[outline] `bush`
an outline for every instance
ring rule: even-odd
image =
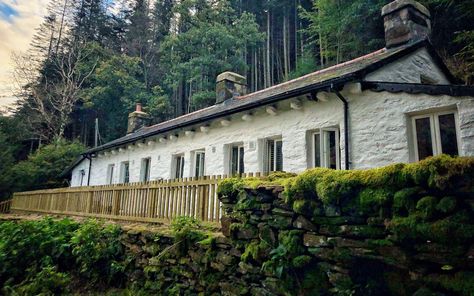
[[[53,143],[42,147],[29,156],[27,160],[18,163],[12,167],[4,178],[6,182],[10,184],[10,190],[13,192],[47,188],[52,188],[64,186],[64,179],[61,175],[65,169],[69,167],[74,160],[85,150],[84,146],[78,142],[70,142],[63,140],[58,140]]]
[[[25,221],[20,223],[10,222],[0,223],[0,285],[4,285],[7,281],[10,285],[15,285],[24,281],[28,274],[34,274],[40,271],[45,263],[59,266],[61,268],[67,268],[73,262],[70,243],[73,232],[80,226],[71,220],[67,219],[59,221],[54,221],[49,218],[39,221]],[[28,269],[28,273],[24,272]]]
[[[107,226],[95,220],[90,220],[80,224],[69,219],[57,221],[49,218],[38,221],[4,222],[0,223],[0,284],[5,294],[38,295],[60,294],[67,291],[75,276],[83,276],[93,285],[108,283],[119,287],[123,278],[127,262],[124,257],[122,246],[119,240],[120,230],[117,226],[111,225]]]
[[[109,282],[120,280],[120,274],[124,271],[124,267],[119,263],[124,255],[124,251],[120,242],[119,238],[121,231],[119,227],[115,225],[109,225],[105,226],[96,220],[89,220],[84,223],[76,231],[71,239],[72,253],[79,268],[79,273],[83,276],[89,279],[94,283],[98,283],[102,281]]]

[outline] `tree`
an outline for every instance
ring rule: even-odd
[[[95,64],[87,70],[80,67],[82,61],[89,58],[90,53],[85,46],[79,45],[71,48],[63,54],[50,57],[46,62],[52,73],[38,77],[37,76],[25,57],[18,56],[15,60],[16,64],[16,76],[20,86],[25,85],[21,89],[23,92],[22,97],[25,98],[22,102],[23,106],[36,114],[40,122],[36,122],[41,128],[45,127],[46,133],[39,131],[40,136],[47,138],[60,138],[64,136],[64,133],[70,119],[69,117],[79,99],[78,95],[85,81],[93,72],[95,68]]]
[[[8,192],[14,192],[38,189],[59,187],[65,185],[61,175],[65,169],[69,167],[72,162],[85,150],[84,146],[77,142],[68,142],[61,139],[57,139],[50,144],[42,147],[34,153],[29,156],[27,160],[21,161],[12,167],[4,177],[9,185]]]
[[[147,90],[143,75],[143,71],[140,58],[136,57],[129,57],[125,55],[116,55],[110,52],[102,52],[102,57],[87,86],[82,89],[81,96],[84,102],[83,108],[88,108],[94,110],[99,121],[101,132],[105,140],[111,140],[119,137],[125,135],[127,127],[127,120],[128,114],[134,110],[136,103],[141,102],[144,106],[144,110],[151,114],[156,122],[168,118],[169,111],[168,102],[161,89],[158,85],[154,86],[151,90]],[[105,51],[99,48],[95,50]]]

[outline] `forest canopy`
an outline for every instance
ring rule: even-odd
[[[0,197],[5,197],[13,190],[29,189],[32,185],[18,186],[21,170],[37,162],[42,153],[55,153],[63,150],[49,147],[74,147],[76,153],[95,144],[95,123],[98,119],[99,145],[126,134],[127,116],[133,110],[136,103],[141,103],[156,123],[215,104],[215,78],[221,72],[234,71],[247,77],[248,89],[252,92],[359,56],[384,47],[383,21],[379,10],[391,0],[119,0],[51,0],[45,17],[33,39],[29,51],[14,56],[18,103],[11,115],[0,116],[0,143],[2,147],[0,171],[2,178]],[[454,75],[466,84],[474,84],[474,3],[470,0],[420,0],[432,13],[433,32],[431,41]],[[59,186],[56,168],[51,167],[54,173],[43,168],[45,177],[37,179],[41,188],[44,184]],[[75,156],[67,154],[68,161],[72,161]]]

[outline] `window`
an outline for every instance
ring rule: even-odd
[[[184,177],[184,163],[185,165],[184,155],[176,155],[174,158],[174,178],[178,179]]]
[[[313,167],[323,167],[335,169],[340,169],[340,159],[339,138],[339,134],[338,129],[320,129],[312,134],[311,141],[312,139],[312,149]]]
[[[81,169],[83,170],[80,170],[80,186],[83,186],[83,183],[85,174],[85,170]]]
[[[130,171],[129,163],[128,161],[126,162],[122,162],[121,165],[121,183],[129,183],[130,179]]]
[[[110,164],[108,167],[107,172],[107,183],[109,184],[113,184],[114,170],[114,164]]]
[[[244,146],[242,145],[234,145],[230,147],[230,171],[231,175],[243,174],[244,172]]]
[[[205,168],[205,152],[203,151],[196,151],[194,155],[195,163],[195,177],[200,177],[204,176]]]
[[[140,178],[141,182],[148,182],[150,179],[150,172],[151,162],[151,158],[146,158],[142,159],[141,167]]]
[[[416,160],[421,160],[430,156],[437,155],[442,153],[454,156],[459,154],[458,147],[458,138],[456,112],[440,112],[416,116],[412,117],[414,149]]]
[[[266,142],[265,168],[265,172],[282,171],[283,169],[283,163],[282,144],[282,140],[280,139],[267,139]]]

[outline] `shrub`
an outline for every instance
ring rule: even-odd
[[[119,239],[121,232],[120,228],[115,225],[105,225],[96,220],[89,220],[84,223],[76,231],[71,239],[72,253],[79,268],[79,274],[91,280],[93,284],[103,281],[108,283],[119,280],[124,268],[119,262],[123,259],[124,251]]]

